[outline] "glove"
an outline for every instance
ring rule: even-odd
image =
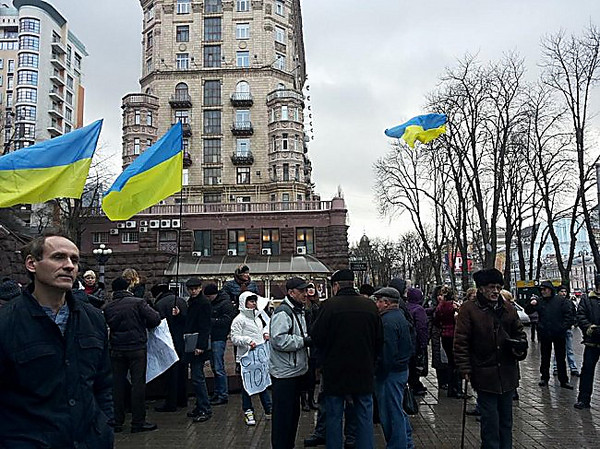
[[[303,336],[304,343],[304,347],[311,347],[312,345],[312,337],[310,336],[305,336],[304,338]]]
[[[596,325],[590,325],[587,330],[586,333],[587,336],[592,337],[596,336],[600,336],[600,326]]]

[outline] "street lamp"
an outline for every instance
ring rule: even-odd
[[[99,271],[99,282],[104,284],[105,265],[108,261],[112,253],[112,249],[108,248],[104,244],[100,244],[98,248],[93,250],[93,254],[94,254],[100,266]]]
[[[588,289],[587,276],[585,262],[585,256],[589,255],[587,251],[580,251],[579,254],[582,260],[582,264],[584,281],[584,293],[587,294]]]

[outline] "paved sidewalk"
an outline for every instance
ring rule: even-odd
[[[600,372],[597,372],[591,410],[577,411],[573,407],[577,394],[578,377],[571,379],[576,388],[573,392],[560,388],[556,378],[551,379],[549,387],[539,387],[539,343],[532,343],[527,360],[521,363],[522,382],[519,391],[520,399],[514,402],[514,449],[554,449],[567,448],[588,449],[600,447]],[[205,423],[192,423],[184,409],[174,413],[156,413],[152,408],[160,402],[148,401],[148,420],[158,424],[159,430],[150,433],[130,434],[128,426],[123,433],[117,435],[117,449],[236,448],[270,448],[270,421],[265,420],[258,398],[254,400],[257,420],[257,426],[249,428],[243,422],[240,394],[233,394],[228,405],[213,407],[214,417]],[[456,449],[460,447],[463,401],[438,395],[434,376],[430,375],[425,381],[429,391],[422,401],[419,415],[412,418],[413,432],[416,448],[423,449]],[[467,417],[465,447],[479,448],[479,426],[474,417]],[[314,425],[315,413],[302,413],[296,447],[303,447],[302,440],[311,433]],[[583,347],[580,343],[582,334],[576,329],[574,339],[577,364],[580,370]],[[385,444],[380,426],[375,426],[375,448],[384,448]],[[469,399],[469,408],[473,406],[475,399]]]

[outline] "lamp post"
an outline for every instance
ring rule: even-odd
[[[100,244],[98,248],[93,250],[93,254],[94,254],[98,262],[99,266],[99,282],[104,283],[105,265],[108,261],[112,253],[112,249],[108,248],[104,244]]]
[[[584,293],[587,294],[588,289],[587,276],[585,262],[585,256],[587,256],[587,251],[580,251],[579,254],[582,260],[582,264],[584,281]]]

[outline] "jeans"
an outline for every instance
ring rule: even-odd
[[[482,442],[481,449],[512,449],[512,408],[514,389],[510,391],[500,394],[478,391],[477,401],[480,407],[481,417],[480,433]]]
[[[595,369],[600,356],[600,348],[585,346],[583,356],[583,362],[579,386],[578,401],[586,404],[590,404],[593,387]]]
[[[554,345],[554,350],[556,355],[558,378],[561,383],[567,383],[569,379],[568,378],[566,366],[566,337],[540,337],[539,339],[540,343],[541,361],[540,369],[541,379],[548,381],[550,377],[550,363],[552,348]]]
[[[373,398],[371,394],[365,395],[349,395],[353,402],[356,419],[356,432],[355,443],[357,448],[364,449],[373,449],[374,445],[373,424]],[[344,406],[347,396],[338,396],[328,395],[325,397],[326,413],[326,439],[327,449],[342,449],[344,446],[342,431],[342,421],[344,410]]]
[[[272,390],[273,410],[271,430],[271,437],[272,449],[294,449],[300,414],[300,398],[303,380],[303,376],[298,376],[289,378],[278,378],[272,377]]]
[[[264,410],[266,414],[271,414],[272,410],[272,402],[271,397],[267,389],[262,392],[257,394],[259,397]],[[251,396],[245,391],[242,386],[242,391],[241,395],[242,399],[242,407],[243,411],[250,410],[254,411],[254,409]]]
[[[313,435],[319,437],[326,438],[326,419],[327,415],[326,410],[325,396],[323,389],[324,382],[321,375],[320,384],[321,387],[319,392],[318,399],[319,408],[317,412],[316,425]],[[356,417],[353,404],[348,401],[346,401],[344,412],[344,431],[345,441],[348,443],[354,443],[356,435]]]
[[[110,355],[111,359],[113,376],[114,409],[115,425],[123,425],[125,418],[125,393],[127,386],[127,374],[129,371],[132,385],[131,394],[132,420],[132,426],[141,425],[145,422],[146,415],[145,400],[146,374],[146,368],[147,358],[146,349],[125,351],[117,350],[112,350]]]
[[[412,430],[409,418],[403,408],[403,402],[404,390],[408,381],[409,373],[408,369],[400,372],[391,372],[382,380],[376,379],[375,384],[375,390],[379,407],[379,415],[385,438],[387,449],[411,449],[415,447],[412,438]]]
[[[571,372],[578,370],[577,365],[575,359],[573,348],[573,329],[568,329],[566,336],[566,355],[569,368]],[[553,371],[557,371],[556,355],[554,355],[553,360]]]
[[[214,398],[224,400],[228,400],[228,385],[227,374],[225,368],[224,358],[226,347],[226,341],[212,341],[211,348],[212,348],[211,367],[214,377]]]
[[[196,403],[195,410],[199,412],[208,414],[212,413],[208,395],[204,370],[204,366],[206,359],[204,355],[197,356],[193,355],[191,361],[191,377],[192,383],[196,397]]]

